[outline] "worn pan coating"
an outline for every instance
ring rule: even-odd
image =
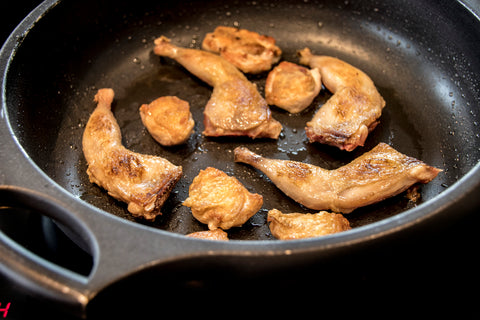
[[[89,250],[94,257],[95,267],[89,279],[81,279],[28,257],[28,266],[47,276],[60,274],[60,281],[74,293],[63,293],[40,278],[19,272],[24,278],[40,287],[39,291],[76,306],[83,306],[102,288],[119,278],[150,265],[160,264],[166,261],[224,256],[224,261],[248,261],[254,266],[283,261],[286,253],[313,259],[327,252],[388,234],[440,214],[447,215],[456,206],[472,205],[468,195],[478,186],[480,150],[479,74],[480,24],[473,8],[454,1],[392,1],[387,3],[372,1],[208,1],[133,1],[49,1],[37,8],[13,33],[2,50],[2,143],[7,151],[1,157],[3,193],[15,203],[43,201],[56,208],[45,213],[72,230],[72,236]],[[297,62],[296,50],[308,47],[315,53],[336,56],[364,70],[373,80],[386,102],[379,126],[369,135],[365,146],[348,153],[329,146],[308,143],[304,131],[305,124],[331,95],[324,89],[308,109],[295,116],[272,106],[273,116],[285,126],[279,140],[239,138],[208,138],[203,136],[203,109],[211,93],[210,88],[172,60],[155,56],[152,51],[154,38],[164,34],[179,46],[199,48],[205,34],[212,31],[218,24],[250,29],[274,37],[283,51],[282,60]],[[288,242],[274,241],[266,223],[266,211],[275,208],[288,212],[312,212],[289,199],[265,177],[251,167],[233,162],[233,149],[242,144],[267,157],[303,161],[331,169],[348,163],[380,142],[385,142],[402,152],[444,170],[436,179],[420,188],[421,199],[414,203],[402,194],[377,204],[358,209],[347,216],[353,227],[352,231],[324,238]],[[124,146],[137,152],[159,155],[184,168],[184,173],[163,209],[163,214],[152,223],[132,218],[123,204],[108,196],[105,191],[89,182],[81,146],[82,133],[94,106],[93,97],[98,88],[111,87],[116,93],[113,111],[122,130]],[[250,190],[264,195],[264,207],[242,227],[228,230],[230,239],[247,241],[219,243],[183,238],[184,234],[205,229],[181,203],[187,196],[191,180],[206,166],[213,166],[235,176]],[[196,123],[194,135],[182,146],[163,147],[153,140],[141,123],[138,107],[163,95],[175,95],[189,102]],[[19,253],[4,240],[1,249],[12,256],[2,268],[12,273]],[[128,251],[128,259],[119,257],[123,244],[142,243],[142,252]],[[266,74],[249,76],[263,94]]]

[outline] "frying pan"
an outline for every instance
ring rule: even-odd
[[[53,219],[69,237],[93,256],[93,266],[89,276],[82,276],[52,264],[30,253],[0,232],[1,270],[31,290],[80,314],[98,293],[115,282],[143,271],[175,265],[187,269],[200,265],[244,268],[249,272],[302,264],[340,253],[355,252],[362,244],[383,240],[390,236],[439,219],[450,219],[479,205],[475,196],[480,180],[479,87],[480,61],[478,57],[480,34],[479,8],[471,3],[456,1],[268,1],[122,1],[90,1],[46,0],[26,17],[4,44],[0,56],[2,103],[0,128],[2,147],[0,158],[1,206],[35,210]],[[279,140],[240,138],[208,138],[203,136],[202,112],[212,90],[175,62],[152,54],[153,39],[164,34],[179,46],[199,48],[205,34],[218,25],[236,26],[272,36],[283,51],[282,60],[298,62],[296,51],[308,46],[314,53],[335,56],[365,71],[373,80],[386,102],[379,126],[369,135],[365,146],[348,153],[328,146],[308,143],[303,128],[314,113],[331,95],[324,89],[306,111],[293,115],[272,106],[273,117],[285,125]],[[347,216],[353,227],[350,231],[320,238],[278,242],[273,238],[266,223],[266,212],[274,207],[286,212],[312,212],[283,195],[268,179],[250,167],[233,162],[233,149],[242,144],[267,157],[303,161],[331,169],[345,165],[380,142],[385,142],[402,152],[444,170],[436,179],[420,188],[421,199],[414,203],[402,195],[355,211]],[[163,214],[152,222],[132,218],[123,204],[108,196],[105,191],[89,182],[81,147],[82,132],[94,107],[93,96],[102,87],[112,87],[116,94],[113,110],[122,131],[124,145],[133,151],[161,156],[183,167],[184,173],[162,210]],[[264,207],[242,227],[228,230],[230,242],[218,242],[186,238],[184,234],[205,229],[181,203],[187,197],[189,185],[198,172],[209,165],[235,176],[250,190],[264,195]],[[143,126],[138,113],[139,106],[165,95],[175,95],[189,102],[196,123],[194,135],[182,146],[162,147],[153,140]],[[266,74],[249,76],[263,94]]]

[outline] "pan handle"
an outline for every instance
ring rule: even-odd
[[[104,288],[120,279],[149,267],[161,265],[162,263],[206,254],[206,250],[198,242],[186,237],[172,235],[162,231],[141,226],[132,229],[131,223],[103,212],[86,204],[81,204],[77,201],[69,202],[62,195],[61,191],[53,197],[45,193],[21,187],[8,185],[0,186],[0,206],[37,211],[53,220],[75,236],[72,240],[82,247],[86,247],[93,257],[93,266],[89,276],[83,276],[47,261],[29,251],[0,231],[0,272],[4,273],[9,279],[13,279],[31,293],[35,293],[71,313],[85,317],[88,303]]]
[[[7,236],[0,229],[0,255],[2,259],[0,269],[8,278],[13,279],[27,288],[28,292],[35,292],[51,300],[58,301],[60,305],[73,309],[75,313],[81,314],[88,300],[88,279],[85,277],[51,263],[34,254]],[[9,207],[15,209],[26,209],[37,211],[62,224],[70,227],[77,231],[86,231],[77,220],[72,218],[56,200],[42,193],[19,187],[8,186],[0,186],[0,207]],[[87,237],[83,233],[81,237]]]

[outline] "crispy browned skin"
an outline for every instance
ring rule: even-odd
[[[375,203],[400,193],[416,183],[427,183],[436,177],[441,170],[427,165],[421,161],[403,154],[384,143],[380,143],[375,148],[359,157],[350,163],[335,170],[327,170],[313,165],[293,161],[269,159],[260,156],[243,147],[235,148],[235,161],[249,164],[266,174],[275,185],[291,198],[309,208],[316,210],[323,210],[330,209],[337,212],[348,213],[359,207]]]
[[[128,204],[128,210],[134,217],[142,217],[150,220],[161,214],[160,209],[178,180],[182,174],[182,168],[174,165],[165,159],[155,156],[139,154],[126,149],[121,143],[121,134],[119,126],[110,109],[114,96],[113,89],[100,89],[94,98],[98,105],[88,120],[83,136],[83,152],[88,164],[87,173],[91,182],[95,183],[107,190],[109,195]]]
[[[219,54],[242,71],[246,73],[251,73],[255,74],[270,70],[273,64],[279,61],[282,51],[277,45],[276,47],[274,38],[243,29],[239,29],[231,27],[220,26],[215,29],[213,33],[208,33],[204,39],[202,45],[203,50],[211,51]]]
[[[275,105],[292,113],[297,113],[308,107],[319,93],[321,88],[321,77],[317,68],[311,70],[290,62],[283,61],[269,73],[266,81],[265,90],[265,95],[267,103],[271,105]]]
[[[203,134],[207,136],[248,136],[252,138],[268,138],[277,139],[282,129],[282,125],[271,116],[271,111],[266,102],[259,93],[255,85],[250,82],[237,68],[223,58],[212,53],[200,50],[183,48],[172,45],[167,37],[156,38],[154,51],[157,55],[169,57],[177,61],[193,74],[208,84],[214,87],[212,95],[204,110],[204,119],[205,129]]]
[[[195,124],[190,111],[189,103],[174,96],[165,96],[159,98],[148,104],[142,105],[139,110],[142,121],[146,128],[156,141],[165,146],[169,146],[181,144],[187,140],[193,132],[194,124]]]
[[[234,177],[229,176],[222,171],[211,167],[200,171],[199,175],[195,177],[189,188],[189,196],[183,203],[183,205],[191,208],[193,216],[201,222],[207,224],[210,230],[221,228],[225,230],[233,227],[242,225],[259,210],[263,204],[263,197],[258,194],[252,194]]]
[[[349,64],[333,57],[313,55],[307,47],[299,52],[300,57],[300,63],[319,69],[324,86],[334,94],[317,112],[311,121],[307,123],[306,132],[307,136],[311,142],[319,142],[338,147],[349,152],[359,146],[363,146],[369,132],[375,128],[385,104],[384,100],[377,90],[373,82],[365,73]]]
[[[292,213],[284,214],[280,211],[276,209],[268,211],[267,221],[270,222],[269,227],[272,234],[278,239],[283,240],[287,240],[307,238],[317,237],[349,230],[351,229],[349,222],[346,218],[339,214],[323,211],[313,214]]]
[[[201,231],[192,233],[185,235],[188,237],[204,239],[215,240],[222,240],[227,241],[229,240],[228,235],[226,232],[221,229],[214,229],[216,230]]]

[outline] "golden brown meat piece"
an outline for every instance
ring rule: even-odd
[[[321,87],[321,77],[317,68],[311,70],[290,62],[283,61],[269,73],[266,81],[265,90],[265,95],[267,103],[271,105],[275,105],[292,113],[297,113],[302,111],[310,105],[315,97],[319,94]]]
[[[202,223],[208,224],[208,229],[213,230],[220,228],[225,230],[232,227],[241,226],[261,208],[263,204],[263,197],[258,194],[252,194],[234,177],[229,176],[222,171],[208,166],[205,170],[200,171],[199,175],[195,177],[189,188],[189,196],[183,203],[183,205],[191,208],[193,216]]]
[[[98,105],[88,120],[83,136],[83,152],[88,164],[87,173],[91,182],[95,183],[107,190],[109,195],[128,204],[128,211],[134,216],[151,220],[161,213],[160,209],[182,174],[182,168],[174,165],[165,159],[155,156],[139,154],[126,149],[121,142],[121,131],[111,111],[111,105],[115,92],[111,89],[100,89],[94,98]]]
[[[229,240],[228,235],[226,232],[221,229],[214,229],[216,230],[201,231],[192,233],[185,235],[188,237],[203,239],[216,240],[222,240],[227,241]]]
[[[300,57],[300,63],[319,69],[323,84],[333,95],[317,112],[311,121],[307,123],[306,132],[310,142],[319,142],[338,147],[343,150],[351,151],[358,146],[363,146],[367,136],[378,124],[378,120],[386,103],[377,90],[373,82],[365,73],[349,64],[333,57],[313,55],[309,49],[305,48],[299,52]]]
[[[165,146],[171,146],[183,143],[188,139],[193,132],[194,124],[195,124],[190,111],[189,103],[174,96],[165,96],[159,98],[148,104],[143,104],[139,109],[141,118],[144,125],[156,141]]]
[[[243,72],[255,74],[270,70],[273,64],[278,62],[282,53],[281,49],[275,45],[275,40],[274,38],[243,29],[239,29],[231,27],[220,26],[215,29],[213,33],[208,33],[204,39],[202,45],[203,50],[211,51],[219,54]]]
[[[334,170],[328,170],[312,165],[293,161],[269,159],[260,156],[243,147],[235,148],[235,161],[249,164],[266,174],[275,185],[291,198],[309,208],[316,210],[325,210],[330,209],[336,212],[348,213],[359,207],[375,203],[400,193],[416,183],[427,183],[434,179],[441,170],[427,165],[421,161],[403,154],[384,143],[380,143],[375,148],[359,157],[350,163]]]
[[[203,134],[207,136],[248,136],[252,138],[268,138],[277,139],[282,129],[282,125],[271,116],[271,111],[266,102],[259,93],[255,85],[248,81],[244,75],[233,65],[221,57],[212,53],[200,50],[183,48],[172,45],[167,37],[156,38],[154,51],[157,55],[169,57],[177,61],[193,74],[208,84],[214,87],[212,95],[204,110],[204,121],[205,129]]]
[[[276,209],[268,211],[267,221],[270,222],[269,227],[272,234],[278,239],[283,240],[287,240],[307,238],[317,237],[340,232],[350,230],[351,228],[348,220],[340,214],[323,211],[313,214],[292,213],[284,214],[280,211]]]

